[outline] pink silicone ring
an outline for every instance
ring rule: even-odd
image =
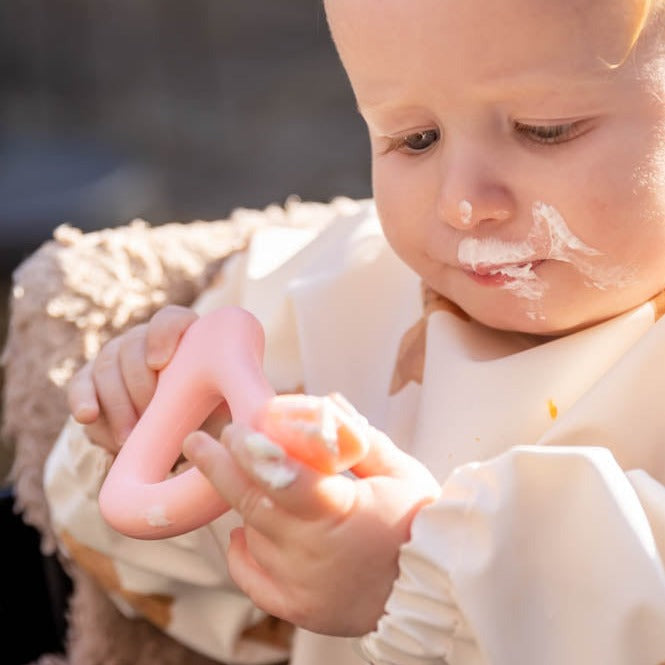
[[[275,394],[262,372],[264,336],[260,323],[248,311],[235,307],[223,307],[200,318],[187,329],[171,362],[159,375],[156,391],[151,402],[117,456],[100,491],[99,504],[104,519],[119,532],[140,539],[155,539],[178,535],[202,526],[224,513],[229,507],[200,472],[193,468],[171,478],[166,478],[180,454],[183,437],[199,427],[223,398],[227,401],[234,422],[251,424],[256,413]]]

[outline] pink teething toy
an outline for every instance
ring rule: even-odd
[[[119,532],[139,539],[157,539],[181,534],[210,522],[230,508],[196,467],[175,476],[166,478],[180,455],[183,438],[199,427],[222,399],[228,403],[233,421],[250,425],[261,430],[283,446],[288,453],[324,472],[333,473],[356,464],[366,453],[365,421],[340,396],[318,397],[302,395],[276,396],[262,372],[264,337],[260,323],[248,311],[235,307],[223,307],[200,318],[186,330],[170,363],[160,374],[153,399],[116,457],[99,494],[100,510],[106,521]]]

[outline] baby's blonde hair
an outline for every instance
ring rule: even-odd
[[[649,20],[655,12],[656,8],[662,8],[665,4],[665,0],[643,0],[638,6],[635,21],[635,25],[631,37],[624,55],[618,63],[608,63],[611,68],[616,68],[624,64],[632,52],[640,38],[647,25]],[[611,2],[617,1],[615,0],[608,0]]]
[[[631,42],[629,45],[629,52],[634,47],[644,29],[652,9],[656,3],[652,0],[644,0],[642,4],[641,10],[638,15],[636,25],[633,33]]]

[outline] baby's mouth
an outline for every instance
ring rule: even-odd
[[[511,280],[530,280],[535,278],[534,269],[544,262],[543,260],[536,259],[518,263],[494,265],[488,264],[481,264],[466,268],[473,276],[485,281],[492,282],[500,281],[503,282]]]
[[[541,277],[537,274],[536,269],[545,261],[542,259],[535,259],[526,262],[499,264],[481,264],[467,267],[467,273],[473,281],[482,286],[490,288],[497,288],[506,290],[521,298],[532,301],[539,300],[543,296],[547,286]]]

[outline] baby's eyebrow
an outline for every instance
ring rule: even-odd
[[[405,104],[391,97],[384,100],[368,100],[356,103],[356,110],[361,116],[365,116],[367,112],[377,113],[398,111],[406,114],[415,111],[422,107],[411,103]]]
[[[556,92],[589,96],[606,92],[616,79],[617,70],[600,69],[587,72],[579,72],[568,74],[545,73],[540,71],[497,72],[474,84],[480,94],[491,96],[547,95]],[[416,109],[419,105],[412,103],[402,103],[399,99],[392,96],[367,95],[356,101],[356,109],[361,115],[367,111],[389,111],[397,109]],[[457,87],[470,89],[467,81]]]
[[[448,99],[459,99],[458,95],[464,88],[464,94],[479,103],[520,104],[524,104],[529,108],[556,108],[565,115],[569,108],[572,115],[594,111],[603,106],[611,96],[617,78],[617,70],[594,70],[587,72],[571,73],[545,73],[538,71],[496,72],[496,76],[489,76],[471,86],[468,82],[453,89],[447,89],[444,94]],[[394,95],[381,91],[367,91],[356,99],[356,110],[370,126],[377,122],[382,123],[384,118],[390,118],[391,123],[426,115],[432,100],[423,99],[420,105],[412,98],[401,99],[398,86]]]
[[[523,94],[550,94],[555,91],[562,92],[566,94],[578,93],[587,95],[606,91],[615,79],[615,74],[609,70],[592,71],[594,72],[569,74],[561,74],[537,72],[517,72],[513,74],[507,73],[489,78],[479,86],[484,92],[516,95]]]

